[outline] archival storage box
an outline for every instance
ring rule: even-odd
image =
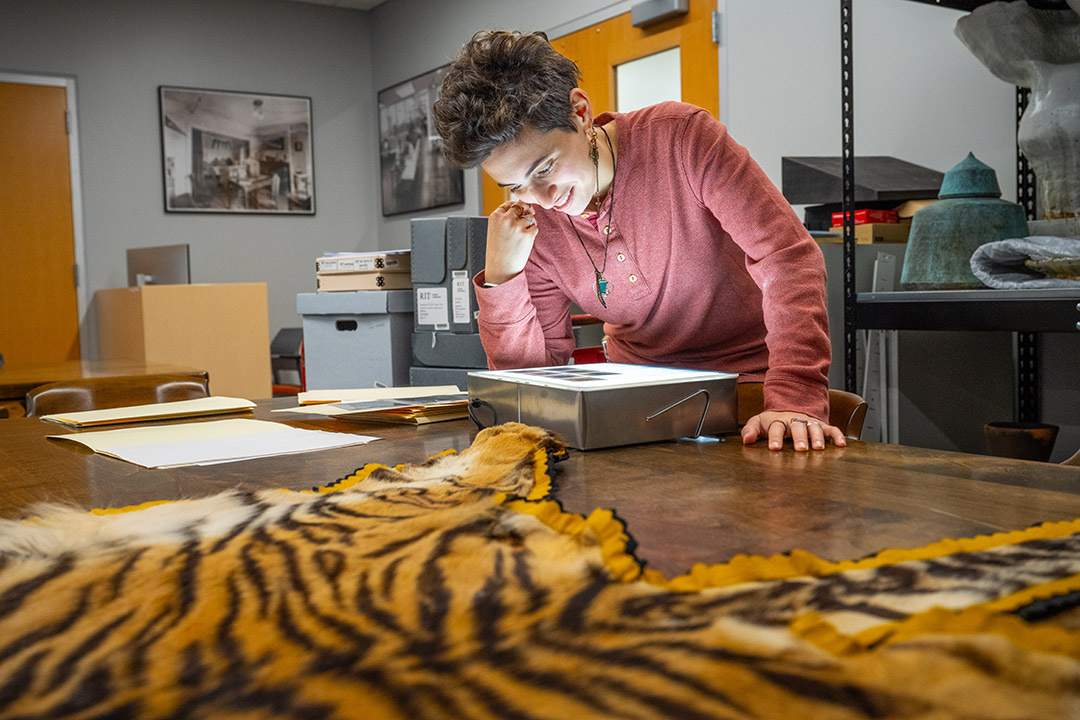
[[[473,369],[488,369],[487,358],[479,334],[467,334],[429,331],[431,332],[414,332],[412,336],[412,351],[414,364],[432,367],[453,367]]]
[[[390,251],[359,253],[334,253],[322,256],[316,259],[316,273],[335,273],[377,272],[381,274],[402,273],[411,273],[410,250],[394,250]]]
[[[367,291],[305,293],[297,295],[297,311],[302,317],[304,345],[306,387],[311,390],[373,387],[378,383],[388,386],[408,385],[412,355],[411,339],[412,323],[412,293],[408,290],[369,290]]]
[[[470,370],[466,368],[414,366],[409,369],[410,385],[415,386],[455,385],[462,391],[467,391],[467,375]]]
[[[584,450],[665,440],[688,436],[725,434],[737,432],[736,382],[738,375],[731,373],[608,363],[589,364],[493,371],[476,371],[468,373],[468,389],[474,417],[485,425],[514,421],[537,426],[559,433],[570,446]]]
[[[412,287],[410,275],[406,273],[350,272],[316,273],[316,286],[317,292],[344,292],[407,289]]]
[[[444,218],[420,218],[411,220],[411,276],[414,289],[415,331],[448,331],[458,333],[477,333],[478,327],[476,318],[478,310],[471,279],[485,267],[487,217],[451,216]]]

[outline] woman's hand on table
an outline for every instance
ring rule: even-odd
[[[523,271],[530,255],[537,232],[535,213],[531,205],[516,201],[509,201],[501,205],[489,216],[484,280],[489,283],[498,284],[505,282]]]
[[[792,412],[776,412],[766,411],[750,418],[741,430],[743,444],[752,444],[762,437],[767,438],[769,450],[782,450],[784,438],[791,437],[796,451],[823,450],[827,441],[831,439],[836,446],[843,448],[846,444],[846,438],[839,428],[800,413]]]

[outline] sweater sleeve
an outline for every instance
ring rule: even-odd
[[[495,287],[484,287],[484,271],[473,279],[479,312],[478,322],[481,339],[491,369],[505,369],[562,365],[568,363],[575,344],[571,326],[570,302],[554,282],[542,276],[538,269],[530,265],[525,271]]]
[[[687,116],[683,130],[675,140],[688,185],[746,255],[746,269],[761,290],[769,360],[764,389],[765,410],[801,412],[821,420],[828,420],[828,370],[831,358],[826,303],[826,279],[823,255],[784,197],[743,147],[734,141],[723,126],[702,110]]]

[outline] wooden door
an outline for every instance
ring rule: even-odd
[[[61,86],[0,82],[0,267],[0,353],[9,367],[80,359],[69,141],[67,131],[67,89]]]
[[[712,38],[712,15],[716,8],[716,0],[690,0],[688,14],[645,28],[632,27],[631,13],[627,12],[600,23],[552,40],[553,47],[567,57],[575,61],[582,73],[582,86],[589,96],[596,114],[616,107],[616,68],[623,63],[677,47],[680,51],[681,97],[684,101],[704,108],[719,118],[719,64],[718,49]],[[510,196],[481,170],[483,193],[483,214],[488,215]]]

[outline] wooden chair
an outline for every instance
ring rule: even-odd
[[[868,404],[859,395],[841,390],[829,388],[830,409],[829,424],[836,426],[848,439],[860,439]],[[745,424],[752,417],[764,410],[763,383],[739,383],[737,387],[738,419],[740,426]]]
[[[32,417],[59,413],[101,409],[202,398],[209,395],[208,374],[204,372],[183,375],[173,374],[92,378],[51,383],[30,390],[26,396],[26,417]]]

